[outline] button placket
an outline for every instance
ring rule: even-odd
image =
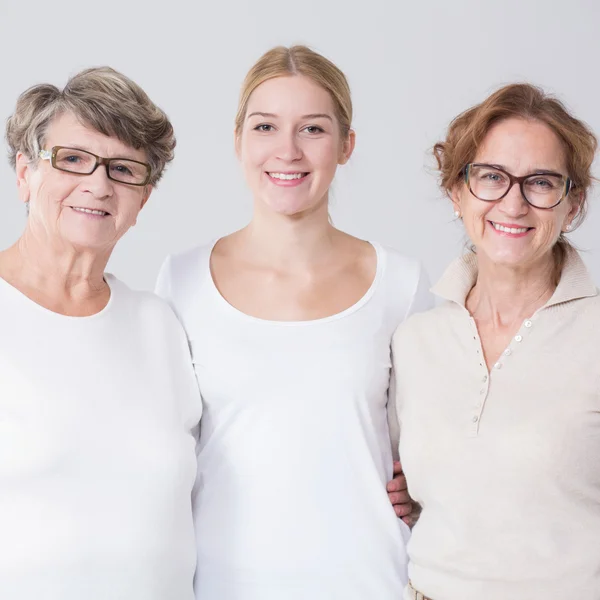
[[[483,350],[475,321],[469,314],[469,320],[471,328],[471,337],[475,347],[475,353],[479,363],[478,368],[482,371],[479,379],[478,394],[471,405],[468,426],[469,437],[476,437],[479,432],[479,427],[489,388],[491,381],[487,366],[484,360]]]

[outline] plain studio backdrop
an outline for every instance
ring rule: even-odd
[[[336,225],[358,237],[383,242],[423,261],[433,281],[465,246],[463,227],[454,220],[451,205],[439,190],[429,150],[443,135],[451,119],[505,83],[528,81],[558,95],[574,113],[600,134],[600,2],[596,0],[498,1],[478,0],[306,0],[293,2],[277,0],[197,2],[178,0],[153,4],[145,1],[72,2],[0,0],[1,120],[11,115],[18,95],[33,83],[48,82],[63,87],[69,76],[89,66],[110,65],[137,81],[171,118],[178,138],[176,158],[141,214],[137,225],[119,242],[108,269],[133,287],[151,289],[165,255],[209,241],[244,225],[251,215],[251,202],[233,149],[233,125],[240,85],[248,69],[263,52],[275,45],[306,44],[333,60],[347,75],[353,92],[357,146],[350,163],[340,169],[332,189],[331,214]],[[25,223],[25,209],[17,198],[14,174],[4,159],[0,165],[0,248],[15,242]],[[590,214],[584,225],[570,236],[578,245],[596,281],[600,282],[600,199],[597,189],[592,193]]]

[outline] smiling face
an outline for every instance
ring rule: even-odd
[[[315,210],[327,203],[329,189],[338,165],[348,161],[354,146],[354,132],[342,137],[331,96],[327,91],[307,77],[299,75],[278,77],[263,82],[252,93],[249,99],[243,127],[236,140],[237,151],[241,161],[246,179],[258,206],[267,207],[274,212],[287,215],[296,215]]]
[[[108,179],[105,166],[100,165],[91,175],[78,175],[57,170],[46,160],[32,161],[20,153],[17,158],[17,176],[20,196],[23,201],[29,201],[28,227],[34,234],[43,235],[48,239],[82,249],[104,250],[110,252],[116,243],[136,221],[138,214],[150,195],[151,186],[138,187],[116,182]],[[142,162],[146,161],[145,151],[132,149],[114,137],[106,136],[84,125],[73,114],[65,113],[54,120],[48,128],[43,149],[48,150],[55,146],[78,148],[106,158],[128,158]]]
[[[515,184],[504,198],[496,202],[481,201],[473,195],[462,180],[453,191],[452,196],[454,207],[461,214],[467,232],[476,249],[479,258],[496,264],[517,267],[525,267],[551,258],[551,252],[560,235],[575,216],[578,207],[574,190],[556,207],[544,210],[530,206],[521,195],[519,185]],[[491,128],[477,152],[474,162],[497,166],[515,176],[521,176],[542,172],[553,172],[568,176],[563,146],[555,133],[545,124],[540,122],[514,118],[499,122]],[[541,179],[538,185],[545,184]]]

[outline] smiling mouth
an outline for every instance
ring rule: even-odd
[[[488,221],[496,231],[513,234],[523,234],[535,228],[532,227],[508,227],[492,221]]]
[[[274,179],[287,181],[298,180],[305,178],[309,173],[307,172],[286,173],[274,172],[267,172],[268,176]]]
[[[75,211],[87,214],[90,214],[98,216],[107,216],[111,213],[109,213],[105,211],[85,208],[72,206],[71,208]]]

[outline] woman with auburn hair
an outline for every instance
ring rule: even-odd
[[[453,120],[445,140],[434,147],[444,188],[473,245],[471,250],[453,262],[432,291],[444,301],[439,307],[411,318],[399,327],[392,341],[397,380],[396,405],[402,432],[400,450],[411,495],[423,509],[408,546],[410,584],[405,593],[406,600],[559,600],[600,597],[600,361],[600,296],[579,254],[568,241],[568,234],[583,220],[592,179],[591,170],[597,144],[594,134],[556,99],[529,84],[506,86]]]
[[[391,364],[390,347],[392,333],[408,314],[428,305],[427,285],[420,264],[376,243],[363,241],[333,227],[328,217],[329,188],[339,165],[347,163],[355,144],[349,86],[344,75],[331,61],[303,46],[270,49],[251,69],[243,84],[236,124],[236,151],[254,198],[254,214],[249,225],[208,245],[168,259],[159,277],[158,292],[169,300],[187,331],[205,409],[200,435],[196,513],[198,556],[196,591],[199,600],[365,600],[397,600],[406,582],[405,544],[410,530],[391,508],[384,486],[393,474],[387,414]],[[406,500],[402,491],[392,501]]]
[[[76,73],[62,90],[48,84],[35,85],[21,95],[6,128],[10,163],[16,171],[18,196],[29,208],[23,233],[12,247],[0,252],[0,593],[2,600],[191,600],[196,562],[191,496],[196,474],[195,452],[201,403],[184,332],[170,308],[153,294],[133,291],[105,270],[114,247],[135,221],[173,155],[175,140],[170,120],[134,82],[110,68],[95,68]]]

